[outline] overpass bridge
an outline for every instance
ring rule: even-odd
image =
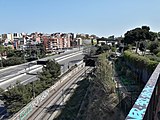
[[[160,120],[160,76],[159,78],[160,72],[160,63],[159,63],[149,79],[139,96],[135,103],[134,104],[126,118],[126,120]]]

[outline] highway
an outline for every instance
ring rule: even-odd
[[[20,71],[22,71],[26,68],[28,68],[32,66],[36,63],[36,61],[32,61],[32,62],[30,62],[18,65],[12,66],[2,69],[0,69],[0,82],[2,82],[1,78],[2,79],[6,77],[12,77],[16,74],[20,73]],[[44,58],[38,60],[41,60],[53,59],[60,58],[61,57],[75,52],[79,50],[75,49],[74,50],[68,51],[64,53],[55,55],[53,56],[51,56]],[[33,64],[31,63],[35,63]]]
[[[27,68],[26,67],[26,62],[25,64],[19,65],[7,70],[5,70],[1,72],[1,76],[3,76],[4,77],[0,77],[0,88],[5,89],[10,86],[14,86],[15,85],[17,81],[23,84],[26,84],[32,81],[37,80],[37,75],[35,74],[39,71],[41,71],[42,65],[36,65],[32,64],[32,66]],[[70,53],[52,56],[47,58],[43,58],[42,60],[44,60],[54,58],[58,63],[62,65],[61,67],[61,71],[62,73],[66,71],[68,69],[68,65],[70,67],[75,64],[79,61],[83,59],[82,51],[76,51],[78,52],[73,51],[75,52]],[[26,71],[30,73],[32,74],[27,74]],[[6,75],[7,73],[7,77]]]
[[[67,101],[74,91],[74,89],[78,86],[77,83],[78,81],[83,79],[84,78],[85,70],[89,71],[87,72],[91,71],[91,68],[87,67],[84,67],[80,69],[69,78],[66,78],[66,80],[62,82],[62,83],[55,87],[48,98],[49,99],[47,99],[39,105],[37,107],[31,114],[28,120],[53,120],[60,112],[60,111],[64,106],[66,101]]]
[[[42,65],[36,65],[28,63],[23,63],[25,64],[17,65],[13,66],[2,69],[0,69],[0,88],[5,89],[9,86],[14,86],[18,80],[21,84],[28,84],[30,82],[37,80],[37,75],[35,74],[39,71],[41,71]],[[79,61],[83,59],[83,56],[82,51],[74,50],[58,55],[56,55],[41,59],[41,60],[52,59],[54,58],[58,63],[62,65],[61,68],[61,73],[63,73],[68,69],[68,65],[70,67],[75,64]],[[3,101],[0,101],[0,114],[2,114],[2,113],[5,109],[4,104],[3,106]],[[26,74],[26,71],[30,73],[33,73],[31,74]],[[30,67],[27,66],[30,64]],[[32,63],[34,62],[36,61],[32,61]]]

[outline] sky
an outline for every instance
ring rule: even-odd
[[[69,32],[78,33],[83,33],[94,34],[100,37],[107,37],[113,35],[117,36],[117,37],[122,35],[129,30],[145,25],[150,26],[151,31],[156,31],[154,32],[160,31],[160,0],[0,0],[0,34],[4,33],[23,32],[29,33],[34,32],[52,33],[57,32],[62,32],[71,33]]]

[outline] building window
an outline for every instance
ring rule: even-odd
[[[17,37],[17,33],[14,33],[13,36],[16,37]]]

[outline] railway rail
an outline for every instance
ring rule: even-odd
[[[54,118],[53,114],[58,107],[63,106],[63,104],[61,104],[65,98],[64,99],[64,95],[65,91],[66,91],[78,81],[85,73],[85,71],[89,71],[92,69],[89,67],[87,68],[85,67],[81,69],[75,74],[69,78],[66,79],[62,84],[58,86],[54,89],[53,89],[52,93],[48,98],[48,99],[41,104],[42,105],[37,106],[37,110],[36,110],[32,113],[28,119],[29,120],[49,120]],[[49,110],[51,110],[50,112],[46,110],[48,110],[48,108],[52,108]],[[50,106],[54,106],[53,108]]]

